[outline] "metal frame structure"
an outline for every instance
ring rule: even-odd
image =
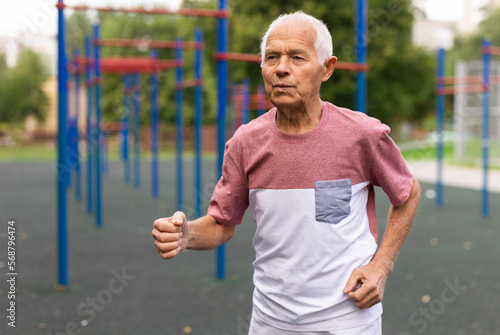
[[[88,10],[92,9],[97,11],[169,15],[179,15],[217,18],[217,51],[216,58],[217,66],[218,104],[217,108],[218,146],[217,169],[219,178],[222,174],[222,166],[225,142],[228,76],[228,60],[247,61],[257,61],[258,56],[232,53],[228,53],[229,17],[229,0],[217,0],[217,9],[181,9],[174,11],[160,8],[148,9],[140,8],[128,9],[101,7],[77,6],[69,6],[64,4],[64,0],[58,0],[57,4],[58,14],[58,95],[58,167],[57,171],[58,221],[58,283],[63,286],[68,286],[67,226],[67,203],[65,178],[67,165],[67,138],[66,134],[67,110],[67,76],[65,46],[65,32],[64,9],[69,8],[76,10]],[[357,71],[356,109],[366,114],[366,72],[368,68],[366,64],[367,36],[367,18],[368,4],[367,0],[356,0],[356,33],[355,44],[357,52],[356,57],[356,63],[352,64],[339,62],[336,68]],[[100,87],[102,64],[100,58],[100,47],[107,43],[116,45],[133,44],[137,42],[115,40],[106,42],[101,41],[95,45],[94,55],[96,59],[94,79],[86,78],[88,85],[94,82],[95,90],[96,125],[100,124],[101,111],[99,104],[101,92]],[[89,159],[88,166],[92,163],[95,167],[96,190],[91,190],[97,193],[96,209],[96,217],[101,218],[100,179],[101,175],[99,157],[100,146],[96,146],[95,163]],[[216,274],[219,279],[225,279],[225,244],[217,248],[216,265]],[[197,180],[197,203],[201,203],[201,180]],[[189,87],[182,84],[175,87],[178,91],[177,100],[181,99],[181,88]],[[200,134],[197,134],[196,147],[197,152],[201,151]],[[100,130],[97,126],[94,142],[99,144],[100,136]],[[196,75],[194,83],[201,82],[201,69]],[[197,116],[201,116],[201,102],[197,102]],[[94,29],[94,38],[99,41],[99,28]],[[196,96],[201,97],[200,85],[194,85],[197,87]],[[158,48],[160,42],[150,42],[151,47]],[[178,153],[182,151],[182,142],[177,147]],[[88,204],[88,210],[94,210],[92,204]],[[178,125],[182,117],[177,114]],[[181,72],[177,72],[178,80],[181,76]],[[92,101],[88,95],[88,106]],[[88,116],[88,125],[92,122]],[[99,227],[101,219],[97,219]],[[182,208],[182,202],[177,205]],[[90,56],[87,49],[86,56]],[[177,41],[176,45],[182,42]],[[201,123],[196,125],[201,127]]]
[[[484,38],[481,50],[483,66],[483,72],[482,76],[469,76],[463,77],[445,76],[445,61],[446,53],[443,48],[438,49],[437,66],[436,92],[437,132],[437,166],[436,197],[436,206],[443,207],[443,167],[444,145],[444,111],[445,109],[444,96],[456,94],[475,93],[483,93],[482,131],[482,139],[481,143],[482,157],[482,171],[481,208],[481,214],[484,218],[489,216],[489,199],[488,180],[490,148],[490,115],[491,103],[490,99],[491,91],[491,84],[500,84],[500,77],[496,76],[491,76],[491,55],[500,56],[500,47],[491,46],[491,42]],[[462,85],[454,85],[458,83]]]

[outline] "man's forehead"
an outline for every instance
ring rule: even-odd
[[[315,36],[315,32],[311,25],[303,22],[297,22],[285,21],[273,29],[269,34],[266,43],[266,52],[277,47],[281,48],[281,47],[285,46],[289,49],[294,49],[302,51],[306,51],[310,49],[314,49]]]
[[[280,24],[273,28],[271,32],[269,33],[268,40],[274,37],[283,38],[299,37],[314,40],[316,35],[315,31],[311,23],[307,22],[289,19],[282,22]]]
[[[267,44],[265,51],[266,54],[273,53],[279,53],[283,52],[289,54],[307,54],[311,53],[315,51],[313,47],[305,45],[302,43],[295,43],[292,41],[288,41],[285,43],[275,43],[271,42]]]

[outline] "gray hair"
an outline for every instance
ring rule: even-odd
[[[263,60],[267,43],[267,40],[271,32],[286,20],[292,20],[298,23],[306,23],[310,24],[316,33],[316,37],[314,45],[320,65],[323,65],[329,57],[333,55],[332,37],[325,23],[318,19],[301,11],[288,14],[282,14],[271,23],[262,39],[260,46],[260,53]]]

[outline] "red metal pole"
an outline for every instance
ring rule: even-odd
[[[437,83],[440,84],[445,85],[449,85],[454,84],[458,82],[462,84],[482,84],[483,80],[483,76],[471,76],[461,77],[450,76],[446,77],[440,78],[438,76],[437,81]],[[500,76],[494,76],[490,78],[492,79],[492,83],[500,83]]]
[[[70,6],[65,4],[59,4],[55,7],[60,8],[70,8],[70,9],[83,11],[90,10],[94,10],[104,12],[113,12],[130,13],[147,14],[154,15],[152,14],[171,15],[189,16],[208,17],[226,17],[226,18],[230,16],[230,12],[227,10],[198,9],[194,8],[181,8],[176,11],[172,11],[164,8],[155,8],[150,10],[143,8],[132,8],[128,9],[124,8],[99,7],[95,7],[83,5]]]
[[[233,53],[227,52],[225,53],[217,52],[215,56],[216,60],[226,60],[235,61],[250,62],[261,63],[261,55],[238,53]],[[359,71],[367,71],[370,67],[366,64],[362,64],[345,62],[337,62],[335,68],[336,70]]]
[[[147,48],[151,48],[176,49],[176,41],[158,41],[152,40],[130,39],[101,39],[94,41],[95,45],[113,47],[132,47]],[[200,43],[186,41],[181,43],[180,47],[184,49],[202,49],[204,44]]]
[[[436,89],[436,94],[441,96],[442,95],[464,94],[467,93],[477,93],[484,92],[484,88],[482,84],[478,85],[470,85],[456,86],[440,87]]]

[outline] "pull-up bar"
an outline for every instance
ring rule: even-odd
[[[488,88],[484,84],[484,76],[462,76],[464,77],[447,76],[439,77],[439,75],[436,79],[437,86],[435,91],[437,96],[444,95],[464,94],[471,93],[484,93]],[[492,76],[490,82],[492,84],[500,84],[500,76]],[[447,85],[455,85],[453,86],[445,86]]]
[[[482,53],[485,54],[491,55],[500,56],[500,47],[488,45],[487,42],[483,44],[482,49]]]
[[[436,81],[437,81],[437,83],[442,85],[465,84],[482,84],[483,82],[483,76],[469,76],[459,77],[451,76],[447,76],[445,77],[438,77]],[[499,84],[500,82],[500,76],[491,76],[491,83],[494,84]]]
[[[142,58],[122,59],[111,59],[103,58],[101,63],[102,71],[106,73],[149,73],[163,71],[168,69],[172,69],[183,65],[181,61],[180,65],[179,62],[174,60],[158,60],[150,58],[140,59]]]
[[[94,41],[94,45],[113,47],[131,47],[144,48],[167,49],[174,49],[178,48],[187,49],[202,49],[204,44],[200,42],[182,41],[170,41],[154,40],[132,39],[99,39]]]
[[[175,60],[160,60],[149,57],[105,57],[100,59],[101,70],[105,73],[130,73],[134,72],[147,73],[161,71],[174,68],[180,66],[184,66],[183,61]],[[84,65],[89,64],[93,65],[94,60],[83,56],[76,56],[73,63]],[[80,71],[83,67],[79,67]]]
[[[224,60],[235,61],[250,62],[261,63],[261,59],[262,59],[260,55],[252,54],[237,53],[225,52],[217,52],[215,56],[215,60]],[[337,62],[335,68],[337,70],[356,71],[360,71],[364,72],[368,71],[369,67],[366,63]]]
[[[449,95],[459,94],[476,93],[481,93],[485,91],[485,87],[481,84],[478,84],[474,85],[469,85],[445,86],[437,87],[436,90],[436,95],[440,96]]]

